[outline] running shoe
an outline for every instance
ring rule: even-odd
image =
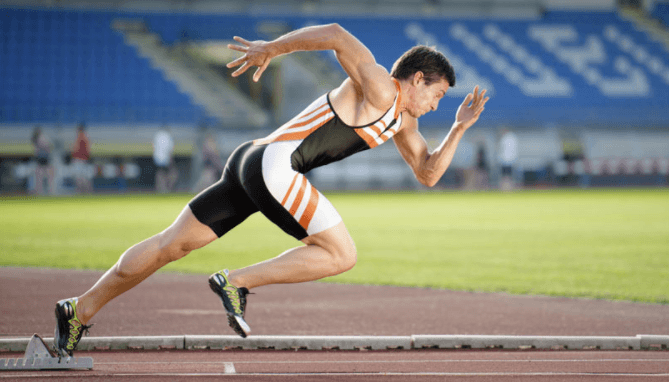
[[[88,333],[88,329],[92,326],[83,325],[77,316],[76,309],[77,298],[72,298],[59,301],[56,305],[55,313],[56,319],[56,324],[54,338],[54,348],[59,357],[63,357],[72,356],[84,332]]]
[[[246,295],[250,293],[247,288],[237,288],[228,281],[229,271],[225,269],[210,276],[209,281],[210,288],[219,296],[227,313],[229,326],[238,334],[244,338],[252,331],[244,319],[246,303]]]

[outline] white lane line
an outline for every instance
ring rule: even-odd
[[[659,374],[623,373],[605,373],[569,372],[530,372],[526,373],[514,372],[493,372],[481,373],[473,372],[469,373],[457,372],[409,372],[405,373],[399,372],[374,372],[368,373],[360,372],[340,373],[336,372],[316,373],[238,373],[234,376],[284,376],[293,377],[316,376],[375,376],[379,375],[386,376],[450,376],[475,377],[500,376],[523,377],[528,376],[532,377],[545,376],[582,376],[625,377],[669,377],[669,373]],[[112,374],[115,376],[120,377],[147,376],[145,375],[165,377],[194,376],[225,376],[225,373],[169,373],[137,374],[130,373],[126,374]]]
[[[664,378],[669,377],[669,373],[657,374],[623,373],[552,372],[531,372],[527,373],[513,372],[495,372],[481,373],[473,372],[469,373],[447,372],[409,372],[405,373],[395,372],[382,372],[366,373],[362,372],[346,373],[330,373],[235,373],[234,376],[253,376],[260,377],[264,376],[285,377],[341,376],[434,376],[457,377],[561,377],[583,376],[592,377],[659,377]],[[75,374],[78,376],[86,378],[103,376],[108,377],[144,377],[148,376],[161,377],[213,377],[211,376],[221,377],[230,376],[234,374],[225,373],[106,373],[95,373]],[[22,374],[6,375],[0,374],[0,379],[11,378],[15,379],[26,378],[32,378],[63,377],[68,376],[62,373],[34,373],[28,374],[20,373]]]
[[[225,362],[224,365],[224,373],[227,374],[236,374],[236,371],[233,363],[229,362]]]
[[[208,362],[186,361],[154,361],[148,362],[134,361],[132,362],[96,362],[96,365],[131,365],[129,364],[138,365],[157,365],[168,364],[191,365],[220,365],[221,362]],[[226,374],[235,374],[236,372],[233,362],[222,362],[223,366]]]
[[[236,361],[233,363],[242,364],[333,364],[356,363],[529,363],[533,362],[556,363],[560,362],[571,363],[621,362],[664,362],[669,363],[669,359],[562,359],[535,359],[513,360],[450,360],[445,360],[329,360],[324,360],[282,361]],[[220,364],[220,361],[154,361],[146,362],[136,361],[120,362],[95,362],[96,365],[146,364]]]

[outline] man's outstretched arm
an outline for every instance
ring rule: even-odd
[[[298,51],[333,50],[340,64],[351,80],[359,93],[369,100],[393,101],[396,91],[389,74],[383,66],[377,64],[373,55],[365,45],[338,24],[332,24],[307,27],[296,30],[271,41],[248,41],[236,35],[233,39],[241,44],[229,44],[228,48],[244,53],[243,56],[227,64],[228,68],[240,66],[231,76],[237,77],[253,66],[258,67],[253,77],[254,81],[258,81],[260,77],[274,57]]]
[[[456,119],[448,134],[436,150],[430,153],[426,141],[418,130],[418,119],[403,114],[402,129],[394,137],[394,141],[402,157],[412,169],[418,181],[425,186],[431,187],[435,185],[449,167],[458,145],[465,131],[477,121],[488,99],[485,95],[485,90],[479,93],[478,85],[472,93],[468,94],[456,113]]]

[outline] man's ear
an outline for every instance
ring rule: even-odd
[[[425,82],[424,75],[422,72],[423,71],[418,71],[414,74],[412,83],[415,87],[416,86],[422,81],[423,82]]]

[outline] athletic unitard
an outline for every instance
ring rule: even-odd
[[[399,83],[394,79],[398,94],[393,105],[379,120],[367,125],[355,127],[345,124],[333,109],[327,93],[320,97],[295,117],[265,138],[242,144],[231,154],[220,180],[196,196],[189,204],[197,219],[211,228],[220,237],[258,210],[276,225],[299,240],[337,225],[342,219],[330,202],[311,184],[304,174],[313,169],[345,158],[355,153],[376,147],[391,138],[401,128],[401,115],[398,111],[400,100]]]

